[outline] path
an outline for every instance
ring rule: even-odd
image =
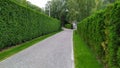
[[[57,34],[42,41],[26,49],[11,57],[1,62],[0,63],[0,68],[73,68],[74,66],[73,57],[72,53],[73,54],[72,50],[73,48],[73,41],[72,43],[73,31],[71,30],[65,29],[65,30],[59,33],[57,33]]]

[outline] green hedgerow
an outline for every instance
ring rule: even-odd
[[[21,6],[10,0],[0,0],[0,50],[7,47],[22,43],[23,42],[27,41],[40,36],[53,32],[60,30],[60,21],[57,20],[49,17],[39,12],[35,11],[33,11],[33,10],[26,7]]]
[[[104,62],[105,67],[114,68],[120,68],[120,57],[119,59],[120,55],[120,12],[119,14],[120,10],[120,2],[116,2],[115,4],[112,4],[108,6],[105,10],[102,10],[85,19],[81,22],[78,25],[78,31],[81,36],[86,43],[94,50],[97,56],[102,62],[103,64]]]
[[[65,28],[72,29],[72,24],[65,24]]]

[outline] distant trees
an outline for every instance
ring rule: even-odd
[[[115,2],[115,0],[107,0],[111,3]],[[118,0],[116,0],[116,1],[117,1]]]
[[[66,20],[67,11],[66,0],[51,0],[53,1],[49,1],[46,5],[45,9],[45,13],[49,15],[54,18],[56,18],[60,20],[62,21],[60,22],[64,22],[61,24],[65,25],[63,24],[66,23],[67,18]]]
[[[112,3],[116,1],[120,1],[118,0],[54,0],[50,1],[46,4],[45,13],[49,15],[50,14],[52,15],[50,16],[58,19],[62,21],[62,22],[66,22],[67,20],[67,22],[80,21],[92,14],[101,9],[103,9],[108,5],[106,4]]]
[[[63,25],[68,22],[72,23],[74,21],[80,21],[89,16],[97,11],[101,9],[103,9],[110,3],[114,3],[116,1],[120,1],[120,0],[51,0],[53,1],[48,1],[48,3],[46,5],[45,9],[45,13],[54,18],[56,18],[60,20],[61,20],[61,21]],[[25,0],[12,0],[15,1],[34,10],[37,11],[43,12],[42,11],[42,9],[36,6]]]
[[[49,7],[50,9],[50,13],[52,17],[59,19],[63,22],[71,22],[76,20],[79,21],[83,19],[91,14],[91,11],[95,3],[94,4],[94,0],[52,0],[52,1],[47,3],[46,6],[46,11],[45,11],[48,15],[49,13]]]
[[[82,20],[91,14],[91,11],[94,6],[94,0],[67,0],[67,4],[69,12],[68,15],[68,19],[72,21],[74,20],[81,21]]]

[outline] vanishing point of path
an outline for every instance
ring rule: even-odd
[[[73,52],[73,42],[72,38],[73,36],[73,31],[71,30],[65,29],[65,30],[59,33],[55,34],[55,35],[48,38],[28,48],[12,56],[5,60],[0,62],[0,68],[74,68]]]

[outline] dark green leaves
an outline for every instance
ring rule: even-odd
[[[109,68],[120,68],[120,41],[120,16],[119,11],[120,13],[120,6],[119,8],[120,2],[116,3],[112,5],[110,5],[104,10],[100,11],[85,19],[81,22],[78,25],[78,31],[81,36],[86,43],[94,50],[97,56],[102,62],[102,63]]]
[[[57,20],[49,17],[36,11],[33,11],[32,9],[21,6],[17,4],[16,3],[9,0],[0,0],[0,9],[2,6],[2,10],[0,12],[0,50],[7,47],[22,43],[23,42],[27,41],[40,36],[53,32],[60,30],[60,22]]]

